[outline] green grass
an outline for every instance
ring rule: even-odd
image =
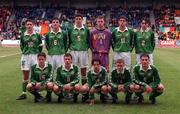
[[[98,103],[93,106],[87,104],[83,104],[79,102],[75,104],[71,102],[66,102],[62,104],[57,104],[56,102],[57,96],[53,95],[53,101],[51,104],[41,103],[33,103],[33,96],[28,93],[28,99],[23,101],[19,101],[15,100],[17,96],[21,94],[21,87],[22,75],[20,71],[20,54],[10,56],[6,57],[1,57],[3,56],[13,54],[21,51],[17,48],[0,48],[0,114],[45,114],[49,113],[54,114],[93,114],[97,113],[98,114],[119,114],[117,113],[126,114],[180,114],[180,101],[179,97],[180,93],[180,82],[179,84],[180,77],[179,72],[180,74],[180,49],[169,49],[163,48],[155,50],[154,57],[155,64],[159,71],[161,78],[162,82],[166,88],[164,94],[157,98],[157,105],[151,105],[147,98],[147,94],[145,97],[145,102],[142,104],[136,104],[124,105],[124,96],[122,95],[119,96],[119,104],[114,105],[110,103],[106,104],[102,104],[98,102]],[[134,58],[135,53],[132,57]]]

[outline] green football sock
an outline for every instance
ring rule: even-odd
[[[26,92],[26,87],[28,83],[27,82],[23,82],[22,85],[22,91],[25,92]]]

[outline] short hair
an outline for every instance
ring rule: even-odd
[[[123,59],[119,59],[115,62],[117,63],[121,63],[125,64],[125,63]]]
[[[120,15],[118,19],[119,20],[122,18],[126,20],[127,22],[128,18],[124,15]]]
[[[46,58],[46,54],[43,52],[41,52],[37,55],[38,57],[43,56],[45,58]]]
[[[141,24],[144,20],[146,24],[150,23],[149,22],[149,20],[144,18],[144,19],[143,18],[140,22]]]
[[[66,57],[70,57],[72,60],[72,55],[70,53],[66,53],[64,56],[64,59]]]
[[[97,19],[104,19],[104,16],[100,15],[95,18]]]
[[[83,15],[81,14],[77,14],[76,13],[75,18],[78,17],[84,18],[83,17]]]
[[[148,57],[148,60],[150,58],[148,54],[143,54],[140,56],[140,60],[142,57]]]
[[[52,18],[51,22],[55,20],[58,20],[60,23],[60,19],[56,17],[54,18]]]
[[[27,22],[32,22],[34,25],[34,21],[32,19],[28,19],[24,22],[27,24]]]
[[[91,62],[92,66],[95,62],[99,62],[97,63],[101,64],[101,61],[98,59],[93,59]]]

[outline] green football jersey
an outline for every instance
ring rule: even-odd
[[[52,81],[52,74],[51,69],[52,71],[52,66],[50,64],[46,63],[44,67],[45,68],[40,68],[38,64],[33,65],[31,68],[31,75],[30,79],[31,83],[32,83],[36,84],[34,83],[39,82],[42,84],[46,84],[48,81]]]
[[[63,88],[64,85],[67,84],[71,84],[69,85],[73,86],[78,83],[79,83],[78,68],[77,66],[73,65],[72,64],[70,70],[67,70],[64,66],[60,66],[57,70],[57,74],[56,81],[55,83],[59,86]]]
[[[53,32],[50,32],[46,34],[45,43],[46,48],[48,51],[48,55],[61,55],[66,53],[67,51],[67,36],[65,32],[63,31],[59,31],[57,34]]]
[[[111,72],[109,85],[114,88],[117,88],[119,84],[124,84],[126,88],[128,86],[129,86],[130,83],[131,85],[132,81],[131,76],[129,71],[125,69],[124,69],[122,73],[118,72],[117,69],[115,69]]]
[[[134,49],[133,48],[134,32],[130,29],[126,28],[124,32],[122,32],[118,29],[120,28],[117,28],[113,30],[112,35],[112,41],[113,39],[112,46],[114,51],[117,52],[130,52]]]
[[[137,65],[139,66],[135,66],[134,71],[134,77],[135,75],[134,83],[144,86],[148,85],[150,84],[153,88],[157,87],[157,86],[160,82],[161,81],[159,75],[158,71],[154,66],[150,65],[147,71],[145,71],[143,70],[141,65]]]
[[[26,32],[21,36],[20,41],[20,47],[23,55],[24,53],[25,55],[28,54],[37,54],[41,52],[42,50],[42,42],[40,34],[36,33],[34,33],[31,35],[27,34],[27,32]]]
[[[69,49],[73,51],[87,51],[89,47],[89,38],[90,34],[89,29],[83,26],[83,27],[79,29],[75,27],[71,28],[68,33],[69,37]]]
[[[90,88],[92,87],[97,88],[95,87],[100,87],[106,83],[106,77],[107,73],[105,69],[106,68],[101,67],[100,73],[96,74],[93,69],[93,68],[88,72],[87,76],[88,80],[88,84]]]
[[[150,30],[145,32],[139,31],[138,30],[135,34],[135,38],[134,43],[135,47],[135,51],[137,54],[144,53],[149,54],[153,53],[153,51],[155,47],[155,42],[154,33]]]

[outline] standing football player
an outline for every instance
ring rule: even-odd
[[[88,55],[89,41],[89,37],[90,33],[88,28],[83,25],[83,16],[81,14],[77,14],[76,16],[75,14],[75,22],[74,26],[70,29],[68,33],[69,37],[69,49],[70,49],[73,60],[73,64],[78,65],[76,66],[80,66],[81,76],[81,84],[84,85],[87,81],[86,73],[88,65],[88,59],[89,61]],[[87,95],[85,96],[83,94],[82,100],[82,102],[84,98],[86,99],[88,97]]]
[[[152,30],[148,28],[148,24],[147,20],[143,19],[140,24],[140,30],[135,33],[135,38],[134,42],[136,55],[136,60],[137,64],[140,64],[140,56],[143,54],[148,54],[150,58],[150,64],[153,65],[153,54],[152,54],[154,50],[155,46],[155,41],[154,34]]]
[[[67,51],[67,37],[65,32],[61,30],[60,26],[60,22],[58,18],[54,18],[53,20],[52,18],[52,30],[48,33],[46,34],[45,43],[46,48],[48,51],[48,62],[52,65],[52,69],[54,73],[56,69],[62,65],[63,65],[63,57],[64,55]]]
[[[25,32],[21,35],[20,44],[20,48],[22,52],[21,63],[21,69],[23,73],[22,92],[23,91],[22,95],[17,98],[17,100],[22,100],[27,98],[26,93],[26,87],[28,83],[30,70],[31,66],[37,63],[37,54],[41,52],[42,50],[42,45],[43,47],[41,37],[37,32],[36,34],[33,30],[34,23],[33,21],[28,19],[26,22],[26,32]]]
[[[121,59],[123,59],[125,63],[125,68],[126,66],[127,70],[130,70],[131,66],[131,53],[133,49],[133,42],[134,32],[126,26],[127,24],[127,18],[123,15],[122,14],[119,18],[118,22],[119,26],[112,32],[113,45],[114,57],[113,59],[114,63],[112,64],[115,64],[116,60]]]
[[[96,19],[96,26],[90,33],[90,46],[92,54],[92,59],[99,59],[101,61],[101,65],[107,69],[108,72],[109,70],[109,54],[111,43],[112,36],[110,31],[106,28],[105,29],[105,24],[104,17],[102,16],[98,16]]]

